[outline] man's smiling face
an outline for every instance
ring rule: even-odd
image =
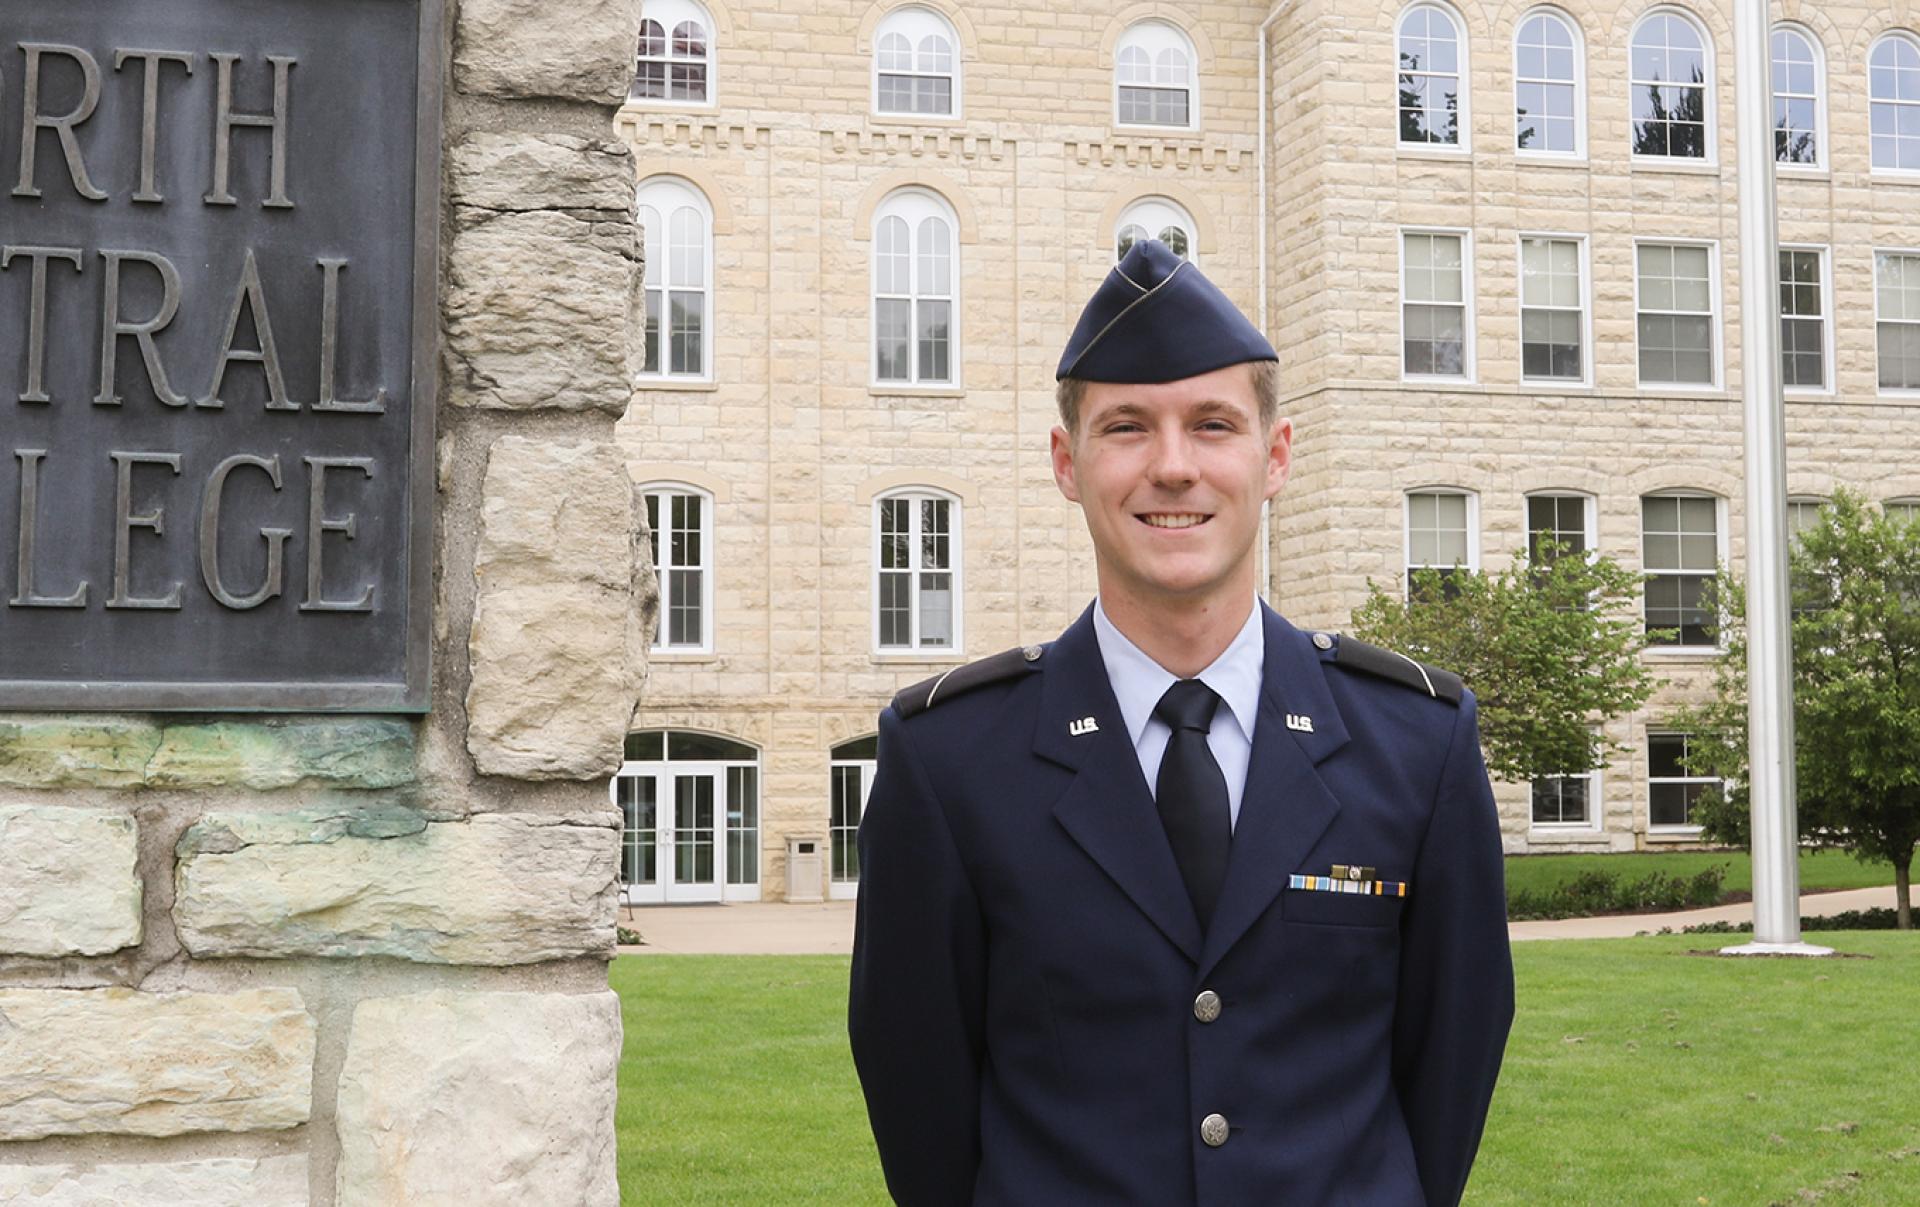
[[[1066,498],[1081,504],[1096,549],[1103,597],[1121,592],[1142,608],[1204,606],[1253,589],[1261,504],[1281,490],[1290,466],[1291,423],[1281,419],[1268,428],[1261,423],[1250,366],[1238,364],[1178,381],[1150,384],[1086,383],[1080,402],[1075,433],[1056,427],[1051,446],[1055,479]]]

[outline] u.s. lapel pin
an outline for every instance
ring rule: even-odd
[[[1069,731],[1072,736],[1083,736],[1087,734],[1097,732],[1099,728],[1096,720],[1092,715],[1070,722]]]
[[[1308,715],[1287,713],[1285,719],[1286,725],[1289,730],[1312,734],[1314,730],[1313,719]]]

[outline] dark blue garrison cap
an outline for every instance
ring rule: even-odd
[[[1269,342],[1232,302],[1195,267],[1158,240],[1142,239],[1136,242],[1087,303],[1062,357],[1055,377],[1119,383],[1154,383],[1179,380],[1241,362],[1279,359]]]

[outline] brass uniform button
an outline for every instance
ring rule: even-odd
[[[1333,640],[1329,635],[1323,632],[1315,632],[1310,639],[1317,649],[1324,651],[1332,648]]]
[[[1193,1007],[1194,1017],[1201,1023],[1211,1023],[1220,1016],[1222,1005],[1221,999],[1215,991],[1208,989],[1202,991],[1195,999]]]
[[[1023,658],[1029,662],[1034,662],[1039,660],[1043,654],[1043,647],[1036,645],[1029,645],[1023,648],[1022,653]]]
[[[1220,1114],[1214,1113],[1206,1116],[1201,1122],[1200,1131],[1202,1141],[1210,1147],[1218,1148],[1226,1143],[1229,1135],[1229,1126],[1227,1120]]]

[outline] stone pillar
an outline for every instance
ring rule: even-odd
[[[614,1110],[622,1024],[605,968],[613,953],[620,822],[605,793],[642,686],[656,599],[640,507],[612,433],[628,402],[641,308],[631,162],[610,127],[631,75],[640,0],[447,0],[438,284],[441,362],[438,425],[431,709],[425,716],[35,713],[0,714],[0,1203],[112,1204],[116,1207],[370,1207],[395,1203],[616,1205]]]

